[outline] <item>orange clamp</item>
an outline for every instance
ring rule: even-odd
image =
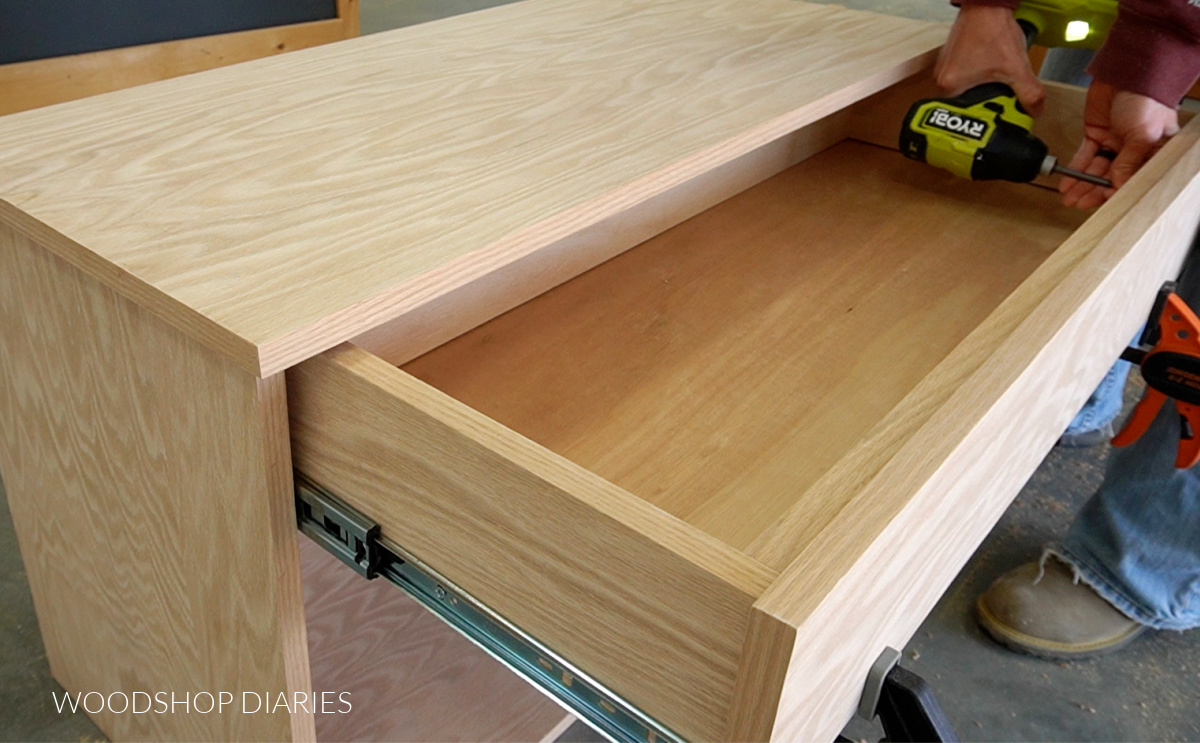
[[[1200,398],[1200,319],[1176,293],[1169,292],[1158,318],[1159,339],[1140,361],[1142,373],[1148,388],[1129,420],[1112,441],[1113,446],[1122,447],[1133,443],[1148,429],[1166,400],[1172,397],[1180,417],[1181,431],[1175,467],[1188,468],[1200,461]]]

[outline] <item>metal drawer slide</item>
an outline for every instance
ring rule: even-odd
[[[460,633],[573,712],[577,716],[611,740],[649,743],[683,740],[470,596],[403,548],[379,537],[380,526],[298,472],[294,473],[298,525],[301,531],[369,580],[380,576],[402,589]]]

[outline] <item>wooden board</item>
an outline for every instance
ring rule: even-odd
[[[352,707],[348,713],[316,714],[317,739],[321,741],[482,741],[552,741],[574,718],[547,697],[433,615],[392,584],[382,580],[367,581],[307,538],[300,538],[300,554],[314,692],[331,691],[330,701],[345,693]],[[342,710],[342,704],[330,704],[330,710]]]
[[[46,246],[255,373],[268,375],[451,291],[483,279],[504,266],[793,131],[928,65],[945,32],[942,26],[784,0],[531,1],[155,84],[0,119],[0,158],[6,165],[0,219],[16,222],[18,209],[48,228]]]
[[[500,269],[483,281],[452,291],[352,339],[353,343],[396,365],[402,365],[545,291],[587,271],[600,263],[753,186],[845,138],[849,120],[848,111],[841,111],[808,125],[570,235]]]
[[[868,669],[884,646],[902,647],[1142,323],[1162,281],[1175,275],[1196,233],[1200,203],[1200,121],[1194,120],[1080,229],[903,401],[890,418],[814,486],[820,498],[853,497],[815,536],[798,528],[809,516],[795,509],[782,523],[767,551],[795,557],[754,609],[729,739],[811,740],[833,737],[850,714]]]
[[[0,65],[0,115],[22,111],[121,89],[350,38],[358,35],[358,0],[338,0],[338,18],[78,54]]]
[[[976,184],[966,196],[960,180],[873,146],[846,141],[404,366],[406,371],[551,450],[743,551],[794,507],[818,527],[818,513],[835,512],[842,504],[806,498],[809,487],[843,456],[1060,245],[1087,216],[1059,205],[1056,193],[1012,184]]]
[[[0,225],[0,447],[0,466],[52,674],[69,693],[186,693],[255,690],[289,694],[310,689],[282,378],[258,380],[50,254],[30,238]],[[96,714],[92,719],[111,739],[210,740],[311,740],[312,715],[241,714],[227,706],[222,714]]]
[[[776,574],[695,529],[519,436],[360,349],[346,345],[305,362],[287,373],[295,467],[381,525],[382,537],[396,542],[493,610],[687,738],[712,740],[723,731],[750,606]]]

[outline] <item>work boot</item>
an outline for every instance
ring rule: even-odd
[[[1045,560],[1043,573],[1035,561],[1003,574],[976,602],[978,622],[994,639],[1013,650],[1049,659],[1080,659],[1112,652],[1122,648],[1145,630],[1145,626],[1128,618],[1087,585],[1074,579],[1072,567],[1051,557]]]

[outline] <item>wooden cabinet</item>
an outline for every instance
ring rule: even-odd
[[[1160,282],[1176,271],[1196,229],[1200,128],[1191,123],[1103,207],[1088,215],[1060,207],[1054,192],[1034,186],[965,183],[893,152],[900,113],[922,93],[944,27],[786,1],[529,2],[0,120],[4,246],[3,470],[55,676],[70,689],[205,683],[296,691],[311,688],[297,578],[291,465],[381,525],[381,534],[684,738],[806,740],[833,737],[852,712],[870,664],[885,646],[902,646],[1145,317]],[[115,737],[311,737],[311,715],[101,721]],[[1080,91],[1053,87],[1040,133],[1062,154],[1077,135]],[[184,555],[219,580],[201,590],[182,573]],[[95,609],[86,626],[73,619],[81,605]]]

